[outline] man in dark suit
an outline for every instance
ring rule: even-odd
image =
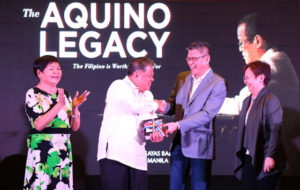
[[[207,189],[207,182],[210,175],[211,161],[214,157],[214,133],[212,124],[214,118],[218,112],[226,96],[226,89],[224,79],[215,73],[210,67],[210,47],[208,43],[198,41],[191,44],[187,47],[188,53],[186,59],[191,71],[180,73],[167,103],[158,100],[160,112],[170,115],[175,114],[175,122],[166,123],[165,126],[168,126],[168,131],[174,135],[171,151],[171,164],[170,187],[172,190],[185,188],[186,180],[191,170],[191,188],[204,190]]]

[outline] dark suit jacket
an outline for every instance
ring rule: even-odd
[[[268,88],[263,88],[258,95],[254,101],[251,109],[248,115],[247,123],[245,126],[245,120],[247,111],[251,100],[251,96],[247,97],[244,101],[240,116],[237,135],[236,148],[235,162],[234,167],[234,171],[238,179],[242,179],[243,168],[244,164],[244,160],[246,149],[248,149],[252,158],[252,165],[255,167],[256,171],[257,178],[260,179],[264,177],[278,172],[284,168],[284,154],[280,138],[281,134],[282,114],[283,113],[280,104],[279,99],[275,96],[268,92]],[[268,173],[264,173],[263,169],[265,157],[272,157],[275,161],[275,169]],[[243,142],[247,140],[247,143]]]
[[[224,79],[210,70],[203,79],[198,87],[189,101],[188,100],[188,94],[190,89],[192,78],[192,74],[189,72],[184,72],[179,74],[165,111],[170,115],[175,114],[176,121],[179,123],[181,136],[181,145],[182,151],[185,156],[190,158],[213,159],[214,155],[214,134],[212,122],[219,110],[226,96],[226,89]]]

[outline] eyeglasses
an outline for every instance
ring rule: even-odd
[[[243,47],[245,44],[246,43],[251,41],[248,39],[244,39],[246,40],[240,41],[238,42],[238,46],[241,47]]]
[[[197,60],[206,56],[208,55],[207,54],[197,57],[186,57],[186,61],[197,61]]]

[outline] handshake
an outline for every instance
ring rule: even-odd
[[[166,109],[166,106],[167,104],[165,100],[160,100],[154,99],[154,100],[158,105],[158,107],[156,111],[161,114],[164,114]]]

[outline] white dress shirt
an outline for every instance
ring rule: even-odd
[[[207,74],[211,69],[209,68],[202,76],[197,79],[193,76],[195,75],[192,75],[193,80],[192,89],[190,97],[191,98],[198,87],[199,86],[201,82]]]
[[[106,102],[99,138],[97,160],[105,158],[117,161],[135,169],[143,170],[147,170],[147,157],[145,147],[145,138],[142,132],[142,127],[140,124],[142,120],[158,117],[155,113],[158,107],[157,103],[155,103],[152,93],[149,91],[139,92],[137,87],[136,87],[127,76],[122,80],[117,80],[112,83],[107,91]]]

